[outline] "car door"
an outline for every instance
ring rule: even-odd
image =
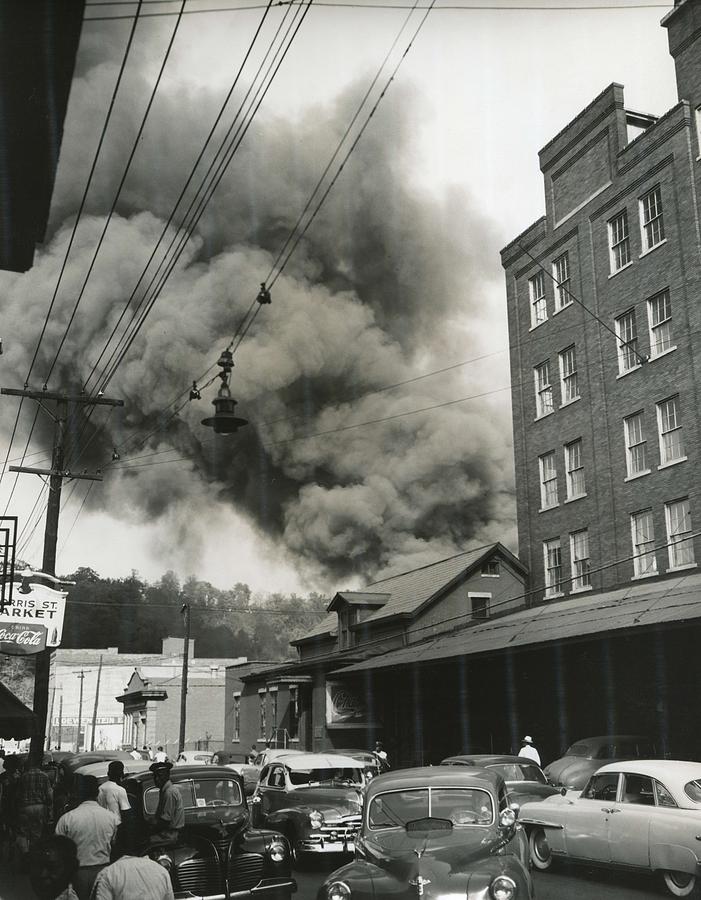
[[[609,837],[609,820],[616,814],[611,812],[615,806],[618,794],[619,772],[606,772],[593,775],[581,795],[572,799],[572,805],[564,810],[565,845],[568,856],[600,862],[610,862]]]
[[[261,809],[262,815],[266,818],[272,813],[284,805],[286,795],[285,786],[285,778],[284,767],[279,764],[271,764],[268,769],[268,773],[264,780],[262,778],[259,786],[259,790],[261,798]]]
[[[624,771],[621,777],[620,793],[618,801],[612,805],[613,811],[609,819],[609,839],[612,862],[628,866],[649,867],[649,836],[651,816],[655,814],[655,796],[652,778]]]

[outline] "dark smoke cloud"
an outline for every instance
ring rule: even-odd
[[[170,539],[196,562],[208,528],[215,524],[217,503],[231,504],[303,572],[324,580],[418,566],[469,545],[498,539],[515,544],[510,425],[504,402],[474,401],[314,439],[290,440],[301,434],[330,430],[427,406],[486,389],[480,379],[467,386],[461,370],[399,389],[354,399],[357,395],[482,352],[455,323],[473,316],[476,328],[490,318],[483,299],[496,274],[491,225],[471,209],[469,198],[457,190],[441,205],[411,188],[407,159],[422,101],[414,89],[395,84],[325,206],[275,287],[273,306],[264,308],[237,355],[232,388],[250,425],[234,437],[216,439],[200,424],[215,390],[183,411],[180,419],[148,440],[141,453],[175,447],[191,463],[154,466],[112,474],[90,500],[129,522],[163,522]],[[254,125],[109,392],[126,399],[125,410],[112,415],[81,465],[103,465],[111,447],[156,428],[173,396],[213,362],[237,326],[346,125],[365,84],[348,89],[331,108],[311,109],[299,122],[263,116]],[[205,92],[182,93],[164,93],[158,99],[59,366],[61,380],[78,386],[88,373],[133,288],[212,121],[219,99]],[[93,36],[84,43],[72,94],[48,239],[32,270],[22,277],[0,272],[5,312],[14,333],[3,364],[23,379],[64,254],[117,69]],[[39,381],[53,357],[112,200],[150,88],[138,69],[127,79],[36,368]]]

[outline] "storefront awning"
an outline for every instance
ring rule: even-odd
[[[590,635],[620,632],[658,625],[677,625],[690,620],[701,619],[701,574],[693,573],[663,580],[636,582],[628,587],[594,595],[582,594],[492,620],[359,662],[337,670],[332,675],[343,676],[355,672],[435,661],[456,657],[488,654],[507,649],[521,649],[553,642],[585,638]]]
[[[4,685],[0,684],[0,737],[7,739],[25,739],[33,736],[37,730],[37,723],[34,713],[26,706]]]

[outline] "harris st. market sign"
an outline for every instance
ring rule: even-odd
[[[16,584],[11,605],[4,607],[4,611],[0,614],[0,652],[10,655],[26,655],[38,653],[45,649],[59,646],[61,639],[65,612],[66,592],[55,590],[39,583],[29,584],[25,581],[19,590]]]

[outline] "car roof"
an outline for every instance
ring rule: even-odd
[[[646,760],[634,759],[605,765],[598,769],[596,774],[621,771],[663,779],[672,777],[678,783],[686,783],[693,780],[701,779],[701,762],[673,760]]]
[[[612,734],[608,735],[604,735],[582,738],[571,742],[569,746],[574,746],[578,744],[588,744],[599,745],[621,740],[642,740],[654,743],[649,736],[638,734]]]
[[[74,770],[76,774],[85,775],[91,775],[98,777],[107,776],[109,765],[115,760],[102,760],[88,763]],[[129,760],[118,760],[124,764],[125,775],[129,775],[147,770],[151,763],[147,760],[139,759],[131,759]]]
[[[170,771],[170,779],[174,782],[188,779],[189,778],[200,780],[213,778],[217,777],[230,779],[232,778],[242,780],[241,776],[234,770],[224,766],[212,765],[207,766],[184,764],[175,766]],[[149,768],[129,775],[129,781],[144,782],[153,778],[153,774]]]
[[[272,760],[272,763],[279,762],[291,770],[303,771],[311,769],[332,768],[360,768],[359,761],[355,759],[338,754],[316,753],[299,753],[277,760]]]
[[[460,764],[479,766],[484,766],[498,764],[510,764],[537,765],[534,760],[526,757],[516,755],[480,754],[466,754],[462,755],[454,755],[442,760],[441,765],[449,764],[454,761]]]
[[[477,767],[440,766],[395,770],[373,778],[367,790],[368,798],[376,794],[386,791],[424,787],[470,787],[497,790],[504,780],[500,774],[494,771]]]

